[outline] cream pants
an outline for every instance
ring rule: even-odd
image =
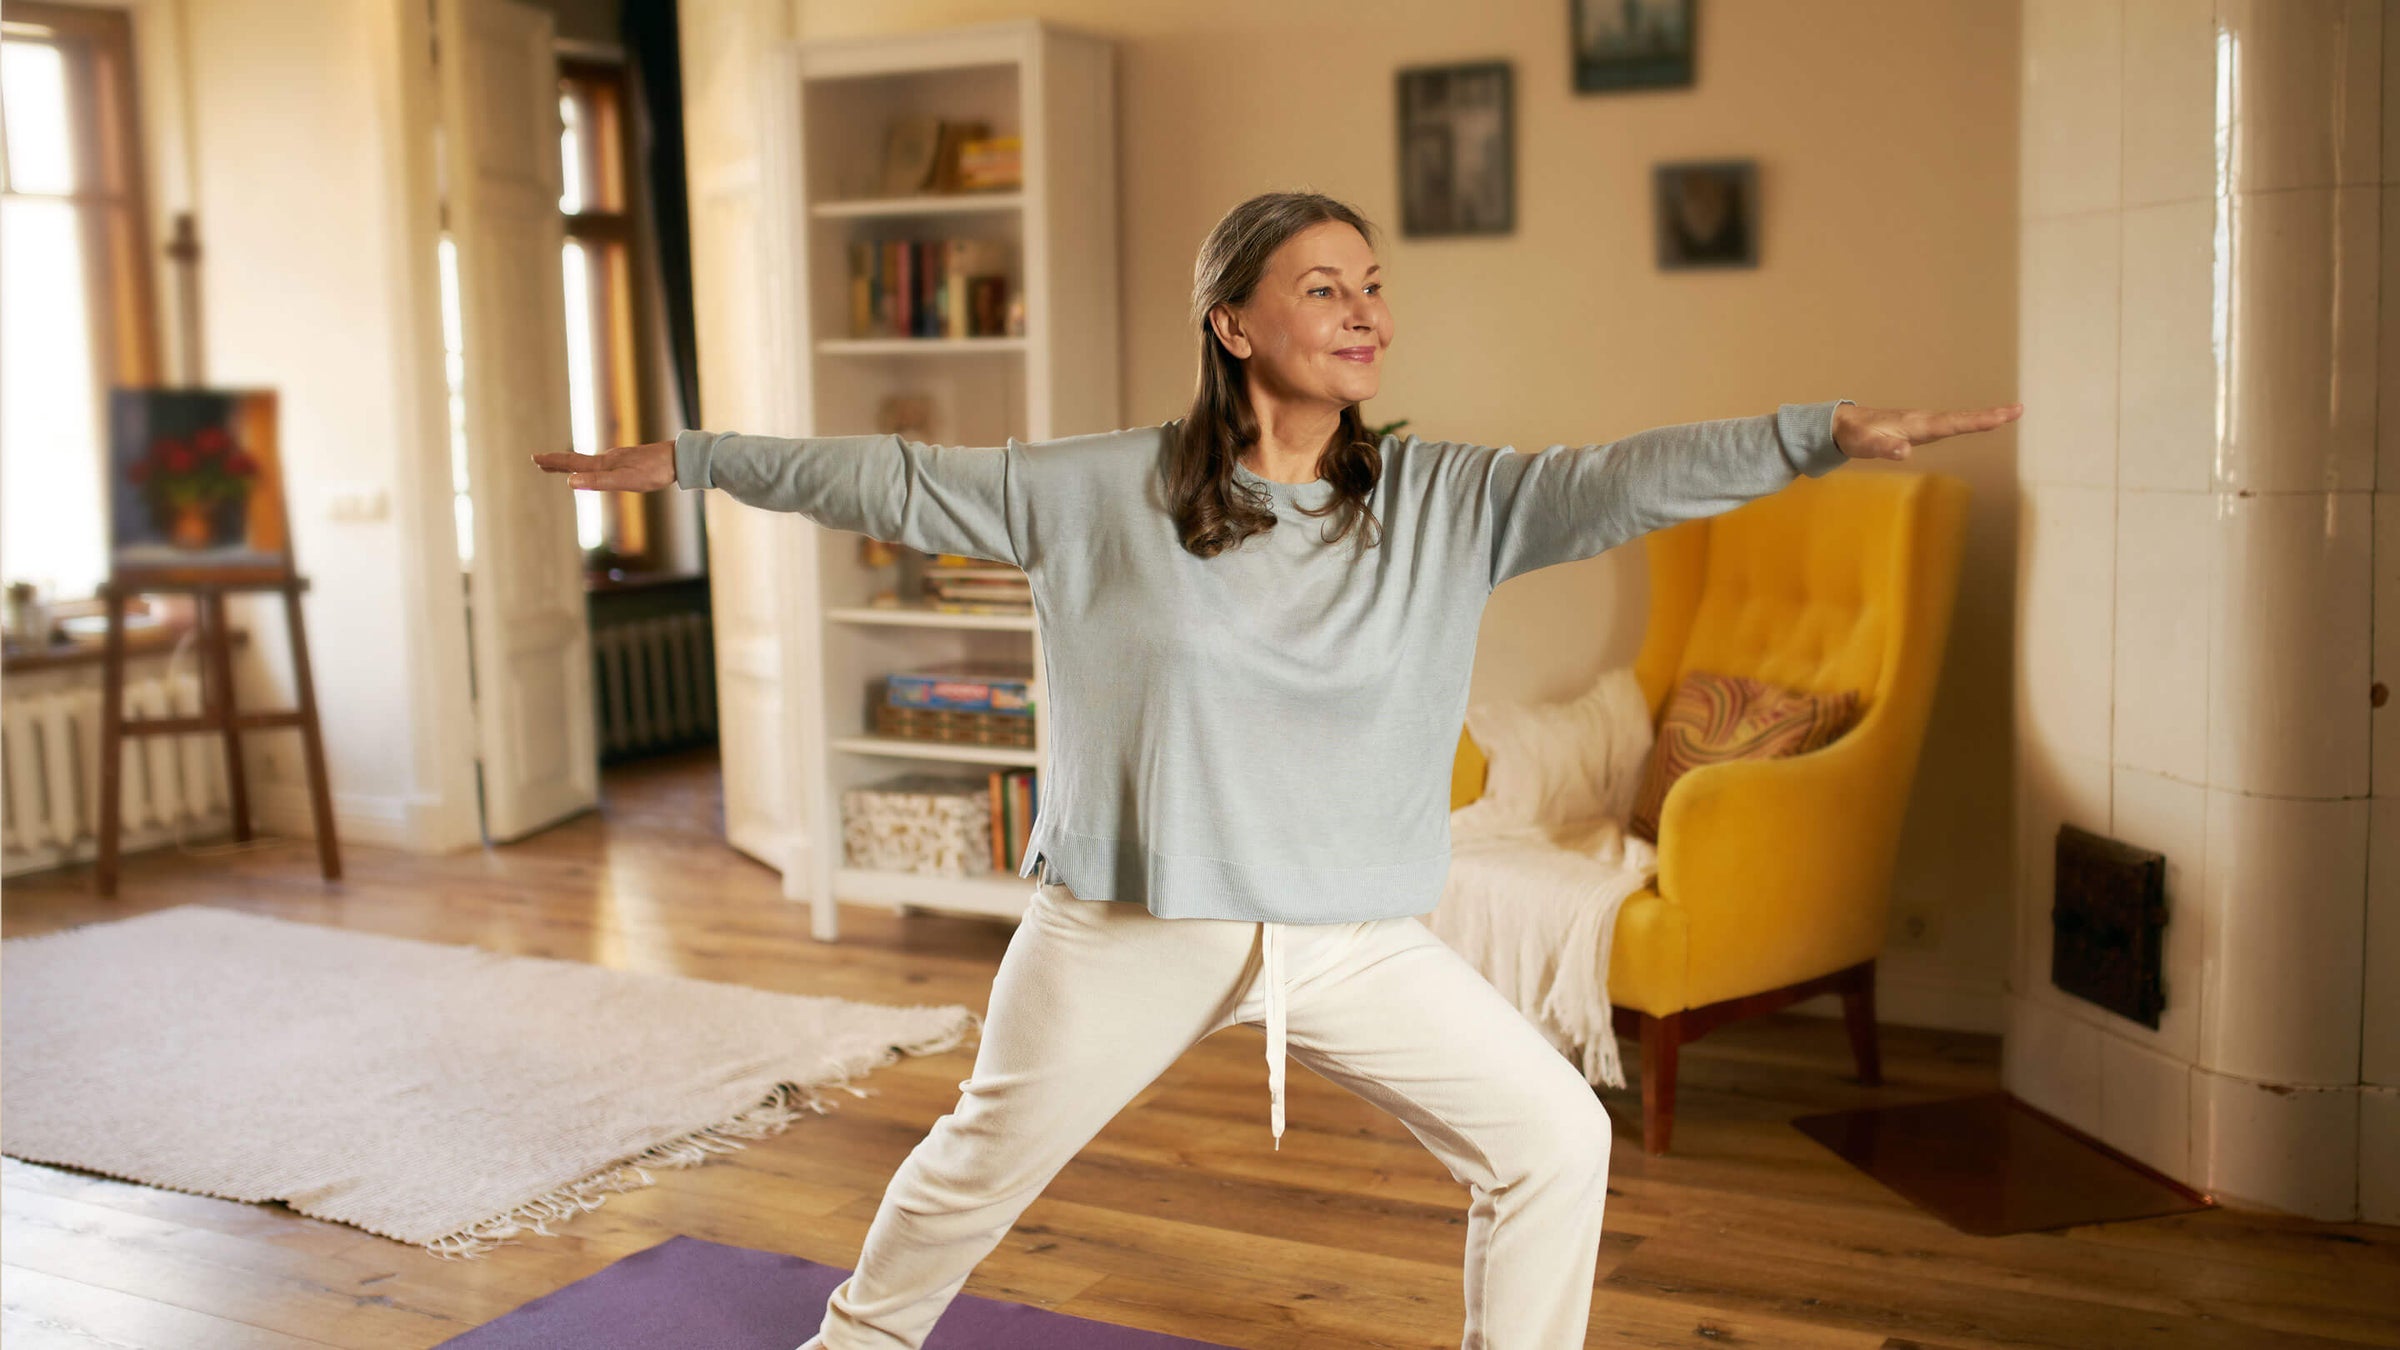
[[[956,1108],[938,1120],[890,1180],[853,1273],[832,1291],[821,1327],[799,1350],[919,1350],[946,1306],[1052,1177],[1133,1098],[1197,1041],[1239,1022],[1267,1029],[1272,1130],[1280,1144],[1284,1053],[1399,1118],[1470,1190],[1464,1266],[1464,1350],[1576,1350],[1584,1345],[1601,1231],[1612,1135],[1610,1120],[1590,1084],[1495,987],[1415,917],[1323,925],[1155,917],[1137,903],[1083,900],[1056,882],[1038,887],[995,975],[974,1068]]]

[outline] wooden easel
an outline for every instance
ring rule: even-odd
[[[98,895],[115,895],[120,827],[123,738],[217,731],[223,740],[234,839],[248,841],[252,833],[240,739],[242,731],[294,727],[301,731],[321,868],[326,880],[340,878],[338,846],[300,600],[309,583],[295,574],[277,572],[206,574],[165,572],[154,575],[121,572],[100,588],[107,618],[101,717],[100,798],[95,876]],[[202,673],[203,711],[199,716],[126,720],[123,714],[125,602],[137,592],[180,592],[194,595]],[[295,710],[244,713],[236,711],[225,595],[229,592],[279,591],[283,595],[297,697]]]

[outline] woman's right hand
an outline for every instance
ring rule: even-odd
[[[673,440],[612,448],[597,455],[586,455],[570,451],[535,453],[531,458],[538,466],[551,473],[566,473],[571,488],[590,490],[649,491],[676,485]]]

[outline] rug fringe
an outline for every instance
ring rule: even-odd
[[[556,1237],[548,1223],[598,1208],[609,1196],[654,1184],[650,1169],[687,1168],[703,1164],[712,1156],[747,1147],[745,1142],[778,1135],[806,1113],[829,1114],[835,1104],[831,1093],[841,1091],[862,1099],[873,1092],[854,1084],[853,1079],[896,1062],[903,1055],[928,1055],[962,1047],[971,1035],[979,1037],[984,1017],[967,1008],[964,1019],[952,1029],[915,1041],[888,1046],[871,1061],[814,1083],[778,1082],[763,1100],[723,1121],[662,1143],[485,1220],[420,1245],[427,1253],[446,1260],[479,1258],[523,1231]]]

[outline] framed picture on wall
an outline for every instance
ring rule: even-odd
[[[1758,225],[1755,160],[1700,163],[1661,164],[1655,167],[1656,228],[1659,268],[1666,269],[1758,266]]]
[[[1402,233],[1407,236],[1505,234],[1513,231],[1513,82],[1510,62],[1493,62],[1405,68],[1398,72],[1398,138]]]
[[[1568,0],[1572,33],[1574,89],[1578,92],[1684,87],[1694,85],[1695,0]]]

